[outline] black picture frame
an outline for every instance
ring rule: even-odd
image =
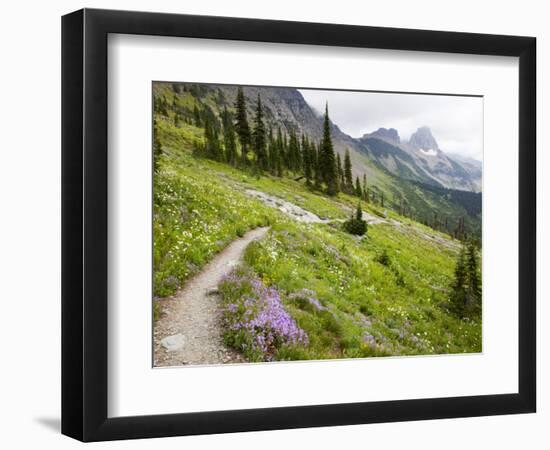
[[[62,433],[83,441],[92,441],[342,425],[536,412],[536,38],[527,37],[415,30],[233,18],[84,9],[62,17]],[[446,398],[438,398],[207,412],[108,418],[107,413],[108,386],[107,329],[107,193],[107,38],[110,33],[284,43],[488,55],[514,56],[519,58],[519,292],[519,384],[517,393]]]

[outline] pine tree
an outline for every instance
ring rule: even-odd
[[[363,194],[362,195],[362,190],[360,182],[359,177],[356,177],[356,179],[354,193],[357,197],[361,198]]]
[[[288,148],[287,159],[288,169],[293,172],[298,172],[300,164],[300,157],[299,153],[300,153],[298,142],[295,132],[292,130],[289,137],[288,144]]]
[[[352,171],[352,167],[349,149],[346,149],[344,160],[344,174],[345,182],[344,180],[345,190],[348,194],[352,194],[354,192],[353,181]]]
[[[224,140],[225,156],[225,160],[230,164],[234,166],[237,164],[237,151],[235,134],[232,120],[231,115],[225,106],[222,117]]]
[[[279,126],[277,133],[277,137],[275,141],[275,153],[274,158],[276,175],[279,177],[282,177],[284,173],[283,162],[283,141],[282,132]]]
[[[385,193],[381,192],[380,197],[380,203],[381,207],[384,207],[384,194]]]
[[[470,239],[467,246],[466,257],[466,270],[468,277],[466,288],[466,298],[465,302],[466,312],[468,315],[479,313],[481,309],[481,282],[479,272],[477,249],[474,240]]]
[[[363,175],[363,198],[367,203],[368,201],[368,192],[367,181],[367,177],[366,173],[364,174]]]
[[[248,146],[250,142],[250,130],[247,117],[246,106],[246,102],[242,87],[239,87],[238,89],[236,101],[235,106],[236,111],[235,124],[235,129],[240,141],[241,147],[241,152],[244,156],[243,160],[245,160],[248,149]]]
[[[288,140],[288,135],[284,132],[283,135],[282,145],[280,149],[281,160],[282,160],[283,171],[284,173],[284,169],[289,169],[289,156],[288,151],[289,147]]]
[[[338,178],[339,190],[345,191],[344,171],[342,165],[341,158],[339,153],[336,154],[337,160],[337,168]]]
[[[479,272],[479,265],[476,244],[472,239],[467,242],[463,242],[455,267],[454,279],[451,288],[450,302],[455,313],[461,317],[470,317],[473,315],[478,315],[481,311],[481,282]]]
[[[272,128],[270,126],[268,136],[268,150],[267,154],[268,164],[268,170],[274,175],[276,175],[276,149],[275,140]]]
[[[363,236],[367,231],[367,222],[363,219],[363,215],[361,205],[359,201],[355,214],[352,213],[350,219],[344,222],[343,225],[344,230],[351,234]]]
[[[465,225],[464,218],[463,216],[459,218],[457,226],[455,230],[455,237],[459,240],[464,240],[466,236],[465,229]]]
[[[193,111],[194,123],[196,127],[201,127],[202,125],[202,123],[199,109],[197,105],[195,103]]]
[[[338,193],[338,185],[336,164],[336,160],[331,137],[329,116],[328,111],[328,103],[327,103],[324,120],[323,133],[323,137],[321,142],[320,155],[320,167],[322,178],[326,185],[326,191],[328,195],[333,196]]]
[[[312,142],[312,152],[313,162],[312,166],[313,166],[315,170],[314,183],[314,188],[321,191],[322,185],[322,180],[323,180],[321,164],[321,155],[320,146],[321,145],[317,146]]]
[[[359,201],[356,211],[356,220],[362,220],[363,216],[362,211],[361,204]]]
[[[432,224],[432,228],[437,230],[439,227],[439,221],[438,217],[437,212],[434,211],[433,221]]]
[[[166,99],[163,95],[163,97],[156,97],[155,100],[155,109],[157,113],[166,117],[168,116],[167,103]]]
[[[303,173],[303,163],[301,145],[301,141],[298,135],[298,134],[295,135],[295,139],[294,158],[293,156],[294,164],[294,169],[296,173]]]
[[[160,141],[157,121],[158,120],[154,119],[153,128],[153,169],[156,174],[159,170],[159,163],[160,157],[162,153],[162,147]]]
[[[212,124],[208,116],[206,116],[205,121],[205,129],[204,133],[205,141],[205,155],[207,158],[219,161],[223,160],[223,153],[219,144],[218,136],[217,132],[215,128]]]
[[[266,130],[265,125],[263,119],[263,109],[260,96],[258,93],[256,115],[254,123],[254,130],[253,134],[254,142],[254,150],[256,157],[256,162],[260,171],[267,170],[268,166],[267,154],[266,147]]]
[[[466,289],[465,287],[467,278],[466,269],[466,262],[465,264],[466,257],[465,246],[462,246],[455,264],[454,279],[451,289],[451,293],[450,300],[455,313],[460,316],[464,316],[465,309]]]
[[[309,187],[312,183],[312,154],[311,147],[310,143],[305,134],[304,134],[302,138],[302,155],[304,175],[306,179],[306,185]]]

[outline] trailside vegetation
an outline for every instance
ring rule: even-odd
[[[334,148],[328,104],[320,125],[322,132],[316,138],[297,126],[274,118],[261,95],[248,98],[240,87],[232,95],[200,85],[159,83],[154,86],[153,154],[154,158],[153,223],[154,298],[171,297],[233,240],[262,225],[271,227],[264,238],[247,246],[242,265],[224,279],[219,288],[225,342],[251,361],[268,361],[481,352],[481,294],[480,249],[468,234],[468,217],[458,221],[441,211],[420,217],[413,203],[414,191],[422,187],[407,183],[410,191],[394,192],[377,185],[376,177],[355,171],[348,151],[338,156]],[[249,194],[251,190],[293,204],[319,217],[318,222],[303,222]],[[155,302],[154,317],[158,317],[160,302]],[[457,227],[457,240],[449,231]]]

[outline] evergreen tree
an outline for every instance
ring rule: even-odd
[[[352,194],[354,192],[353,183],[352,171],[352,167],[349,149],[346,149],[344,160],[344,176],[345,180],[344,184],[345,186],[345,190],[348,194]]]
[[[160,157],[162,153],[162,148],[159,136],[158,125],[155,117],[153,127],[153,169],[156,174],[159,170],[159,163]]]
[[[328,112],[328,103],[327,103],[324,120],[323,133],[319,155],[320,163],[319,165],[321,170],[322,178],[326,185],[326,191],[328,195],[333,196],[337,194],[338,190],[338,186],[336,162],[331,136],[330,127],[330,122]]]
[[[226,106],[224,106],[224,108],[222,112],[221,113],[222,126],[225,130],[226,127],[227,129],[230,124],[232,125],[232,116],[230,112],[228,110]]]
[[[240,141],[241,147],[241,152],[244,156],[243,160],[245,160],[251,138],[246,109],[246,102],[242,87],[238,87],[238,91],[235,106],[236,113],[235,122],[235,129]]]
[[[223,113],[222,118],[224,141],[225,155],[225,160],[230,164],[234,166],[237,164],[237,152],[236,139],[232,120],[231,115],[225,106]]]
[[[301,148],[301,144],[300,140],[297,134],[296,143],[296,155],[295,159],[296,167],[296,172],[299,173],[303,173],[303,152]]]
[[[467,243],[463,243],[455,265],[454,279],[451,288],[450,302],[455,313],[461,317],[468,317],[481,313],[481,282],[479,274],[479,265],[476,245],[473,240],[469,240]]]
[[[309,187],[312,183],[312,154],[311,147],[310,143],[305,134],[304,134],[302,138],[302,155],[304,175],[306,179],[306,185]]]
[[[367,181],[367,177],[366,173],[364,174],[363,175],[363,198],[367,203],[368,201],[368,192]]]
[[[451,289],[450,301],[454,310],[459,316],[463,316],[465,310],[466,288],[465,289],[467,279],[466,268],[466,257],[465,246],[462,246],[455,264],[454,279]]]
[[[359,178],[360,177],[356,177],[355,187],[354,192],[357,197],[361,198],[363,194],[362,191],[361,184]]]
[[[344,172],[342,165],[341,159],[339,153],[336,153],[337,163],[336,162],[337,167],[338,179],[339,190],[345,191]]]
[[[477,249],[474,240],[470,239],[467,246],[466,257],[466,269],[468,276],[466,288],[466,299],[465,303],[466,307],[466,312],[469,314],[475,314],[481,312],[481,282],[479,272]]]
[[[360,201],[356,210],[356,220],[361,220],[363,217],[361,205]]]
[[[460,240],[464,240],[466,236],[465,229],[465,225],[464,218],[463,216],[459,218],[457,226],[455,230],[455,238],[459,239]]]
[[[268,164],[268,170],[274,175],[276,175],[276,155],[275,140],[272,128],[270,126],[268,136],[268,150],[267,154]]]
[[[318,147],[312,142],[312,152],[313,162],[312,166],[313,166],[315,170],[314,183],[314,188],[318,190],[322,189],[322,178],[323,180],[322,174],[321,163],[320,146]]]
[[[299,171],[300,163],[300,152],[299,147],[298,140],[294,131],[292,130],[290,134],[288,142],[287,165],[288,169],[295,173]]]
[[[344,230],[351,234],[363,236],[367,231],[367,222],[363,219],[363,215],[361,205],[359,201],[355,214],[351,215],[350,219],[344,222],[343,225]]]
[[[278,177],[282,177],[284,173],[283,160],[284,152],[284,148],[282,132],[279,126],[278,130],[276,142],[276,161],[275,159],[276,166],[276,173]]]
[[[289,169],[289,164],[288,147],[289,149],[288,141],[288,137],[286,133],[284,133],[283,136],[282,145],[280,149],[280,153],[282,162],[283,169]]]
[[[381,192],[380,197],[380,203],[381,207],[384,207],[384,194],[385,193]]]
[[[166,117],[168,116],[167,103],[166,99],[163,95],[162,97],[156,97],[155,100],[155,109],[157,113]]]
[[[193,113],[194,123],[196,127],[201,127],[202,125],[202,123],[199,109],[196,103],[194,106]]]
[[[205,141],[205,155],[207,158],[219,161],[223,160],[223,153],[219,144],[218,136],[215,128],[212,124],[208,116],[206,116],[205,121],[205,129],[204,133]]]
[[[254,142],[254,150],[256,157],[256,162],[260,170],[267,170],[268,166],[267,154],[266,145],[266,130],[265,125],[263,119],[263,109],[260,96],[258,93],[256,115],[254,123],[254,130],[253,134]]]

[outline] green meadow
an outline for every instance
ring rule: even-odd
[[[342,192],[329,196],[308,186],[305,180],[295,176],[280,177],[233,166],[196,155],[195,146],[204,139],[204,129],[186,121],[175,124],[170,115],[155,114],[156,131],[161,150],[154,180],[154,296],[164,298],[175,294],[216,255],[235,240],[257,227],[270,227],[266,237],[247,246],[242,264],[235,277],[226,279],[220,287],[220,306],[224,312],[223,333],[226,343],[240,351],[249,361],[290,360],[441,354],[480,352],[482,348],[481,317],[464,317],[454,313],[449,297],[461,243],[447,234],[430,228],[379,204],[361,202],[362,209],[370,218],[366,234],[358,236],[345,232],[341,223],[352,214],[358,203],[358,198]],[[250,190],[286,201],[318,216],[319,222],[306,223],[251,195]],[[283,321],[284,333],[269,328],[269,319],[260,315],[267,310]],[[160,313],[155,301],[156,318]],[[190,101],[187,96],[179,102]]]

